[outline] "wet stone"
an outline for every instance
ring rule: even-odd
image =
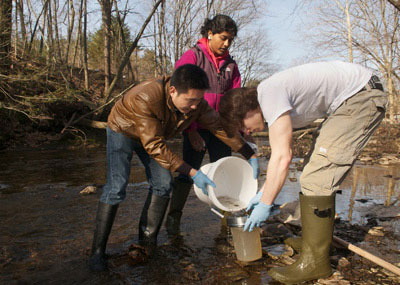
[[[339,259],[338,264],[338,269],[343,269],[350,266],[352,264],[344,257],[343,257]]]
[[[149,255],[146,249],[143,247],[139,245],[134,244],[130,244],[128,251],[129,250],[128,254],[130,258],[130,262],[132,266],[133,265],[145,263],[148,261],[149,257]]]
[[[224,268],[226,269],[222,272],[223,276],[231,281],[239,281],[249,277],[250,275],[247,271],[243,270],[240,268],[234,267],[230,267],[232,268]]]
[[[283,244],[276,244],[278,245],[274,245],[262,248],[265,253],[270,257],[275,260],[282,258],[287,257],[293,256],[294,252],[294,250],[290,247],[287,246]]]
[[[0,183],[0,190],[7,189],[5,188],[11,187],[9,185]]]
[[[233,247],[227,244],[218,244],[217,247],[217,252],[219,253],[226,254],[230,254],[234,253],[234,251]]]
[[[318,279],[318,281],[314,284],[333,285],[335,284],[342,285],[352,284],[348,281],[343,279],[343,277],[340,272],[334,272],[331,276],[325,279]]]
[[[194,264],[191,264],[184,268],[183,274],[182,272],[183,276],[183,277],[189,280],[196,281],[200,280],[199,273],[196,269]]]
[[[89,186],[85,187],[82,191],[81,189],[80,194],[85,195],[96,194],[97,192],[97,187],[93,186]]]

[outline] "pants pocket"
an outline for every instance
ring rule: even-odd
[[[353,163],[356,158],[356,146],[351,145],[343,146],[339,146],[331,145],[328,149],[326,155],[327,159],[331,162],[338,165],[349,165],[353,164]]]
[[[380,111],[385,112],[387,109],[388,105],[388,101],[387,96],[379,96],[381,97],[376,97],[372,99],[375,105],[379,112]]]

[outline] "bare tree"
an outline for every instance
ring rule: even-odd
[[[121,60],[121,62],[116,75],[111,84],[110,83],[110,88],[105,92],[105,96],[104,97],[106,98],[105,102],[107,102],[111,99],[112,91],[114,90],[116,82],[117,82],[122,74],[122,72],[128,62],[130,57],[132,53],[137,47],[138,43],[141,38],[143,34],[145,29],[150,21],[161,2],[166,1],[164,0],[159,0],[154,4],[153,8],[144,22],[134,41],[132,43],[127,50]]]
[[[389,113],[390,121],[393,122],[397,107],[396,97],[397,92],[394,79],[400,80],[398,69],[399,63],[399,37],[400,39],[399,23],[400,11],[395,9],[391,6],[387,6],[385,0],[380,0],[375,3],[369,3],[362,1],[357,1],[357,7],[360,11],[362,16],[365,20],[366,25],[360,25],[360,30],[370,36],[366,40],[362,37],[355,39],[355,45],[367,58],[371,60],[382,73],[385,79],[390,102],[389,109]]]
[[[10,69],[11,59],[10,61],[11,43],[11,38],[12,16],[12,0],[1,0],[0,3],[0,73],[5,73],[5,74],[9,73]]]
[[[335,1],[337,5],[343,12],[346,16],[347,37],[348,42],[349,62],[353,62],[353,50],[352,33],[352,29],[350,13],[350,8],[349,1],[347,0],[343,3],[342,4],[339,0],[335,0]]]
[[[400,0],[387,0],[398,10],[400,10]]]
[[[104,34],[104,61],[105,83],[105,93],[107,93],[111,83],[111,36],[112,31],[111,24],[111,0],[100,0],[101,9],[102,13],[103,28]]]
[[[83,64],[84,68],[85,84],[85,89],[88,90],[89,88],[89,77],[88,66],[87,47],[87,0],[80,0],[83,5],[83,13],[84,17],[83,22],[83,31],[81,34],[83,53]]]
[[[122,18],[118,7],[118,2],[115,0],[113,0],[114,5],[116,14],[116,18],[118,23],[119,33],[119,37],[118,37],[120,45],[119,48],[119,54],[122,56],[125,52],[127,48],[127,40],[125,35],[124,26],[125,20],[127,13],[127,7],[125,7],[123,14],[124,14]],[[130,61],[128,61],[127,65],[130,76],[132,81],[134,81],[135,77],[133,71]],[[126,5],[129,4],[127,0]],[[119,61],[118,64],[119,66]]]
[[[268,44],[264,45],[260,45],[256,53],[251,53],[247,52],[249,47],[253,48],[257,43],[257,38],[261,36],[265,40],[264,44],[268,41],[265,32],[251,26],[254,23],[259,19],[261,14],[257,12],[261,9],[265,9],[265,2],[258,0],[247,0],[243,1],[225,0],[191,1],[171,1],[166,1],[165,7],[162,6],[153,25],[154,29],[151,45],[153,45],[156,52],[155,59],[156,64],[161,65],[158,69],[160,74],[165,73],[166,64],[169,59],[172,63],[178,60],[185,51],[193,46],[201,36],[200,33],[200,28],[204,23],[205,19],[214,17],[217,14],[225,14],[231,16],[235,21],[239,28],[239,33],[235,42],[241,42],[241,38],[251,39],[251,42],[238,44],[234,44],[231,49],[231,53],[239,63],[239,67],[245,78],[245,82],[251,79],[255,76],[263,76],[265,73],[255,71],[255,70],[269,69],[267,60],[260,62],[261,58],[265,59],[271,54],[268,50]],[[256,54],[261,67],[262,68],[258,69],[256,62]],[[248,70],[250,65],[252,65],[251,71]],[[258,42],[262,42],[261,38]]]
[[[268,62],[268,61],[272,54],[272,49],[271,45],[266,36],[262,37],[259,35],[264,33],[259,29],[259,33],[247,34],[240,38],[235,42],[234,50],[235,58],[241,71],[242,85],[245,86],[252,81],[256,79],[262,79],[273,73],[276,69],[274,65]]]
[[[355,61],[370,67],[375,67],[382,75],[381,77],[385,80],[390,102],[389,117],[393,123],[398,103],[397,94],[398,85],[400,81],[399,72],[399,40],[400,36],[399,25],[399,21],[400,11],[391,5],[388,5],[386,0],[333,0],[329,1],[312,1],[312,5],[307,7],[308,11],[306,15],[310,23],[307,29],[302,29],[308,31],[306,36],[313,45],[316,54],[321,56],[336,57],[345,57],[349,50],[349,43]],[[351,25],[347,25],[348,21],[351,21]]]
[[[15,8],[17,12],[18,12],[21,32],[21,41],[22,39],[21,48],[21,56],[23,56],[24,55],[27,44],[27,36],[26,25],[24,15],[24,2],[21,0],[16,0],[16,4]],[[18,38],[17,35],[16,38]],[[18,24],[17,22],[16,25]]]
[[[68,18],[68,24],[67,41],[67,45],[65,55],[65,63],[68,64],[69,52],[71,44],[72,36],[74,28],[75,20],[75,10],[73,2],[73,0],[68,0],[68,4],[69,9],[68,10],[69,17]]]

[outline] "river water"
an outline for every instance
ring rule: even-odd
[[[138,220],[147,192],[144,170],[136,156],[134,157],[130,183],[128,187],[126,200],[121,204],[110,236],[107,251],[112,255],[110,272],[95,274],[89,272],[86,264],[93,236],[95,213],[102,186],[105,182],[106,164],[105,148],[81,150],[12,151],[0,153],[0,273],[0,284],[38,283],[43,284],[156,284],[219,283],[223,280],[239,284],[266,284],[265,270],[259,268],[245,272],[232,270],[235,258],[230,249],[225,250],[215,241],[221,230],[220,218],[213,214],[205,204],[198,200],[192,190],[188,200],[182,220],[182,229],[185,233],[183,243],[179,247],[172,247],[167,238],[164,227],[160,231],[159,242],[163,249],[157,258],[145,264],[133,265],[126,261],[125,254],[129,245],[137,241]],[[337,212],[340,217],[353,223],[367,223],[368,207],[378,204],[389,205],[396,203],[400,198],[400,167],[372,165],[368,166],[356,165],[343,184],[342,195],[338,195],[337,204]],[[294,162],[285,186],[275,203],[280,204],[298,199],[299,179],[300,173],[297,169]],[[81,195],[80,191],[91,184],[98,188],[97,194]],[[170,144],[173,149],[179,152],[180,145],[178,140]],[[265,159],[261,159],[262,168],[265,172],[266,163]],[[258,182],[263,183],[264,175]]]

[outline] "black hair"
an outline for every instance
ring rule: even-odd
[[[209,83],[207,75],[204,70],[197,66],[192,64],[186,64],[177,68],[174,72],[171,78],[170,86],[174,86],[179,93],[186,93],[190,89],[205,90],[209,88]]]
[[[236,24],[234,20],[230,17],[226,15],[218,14],[212,19],[205,19],[204,24],[201,28],[201,34],[204,38],[208,36],[208,32],[210,31],[214,34],[219,33],[221,33],[225,31],[231,34],[235,37],[236,37],[238,29]]]

